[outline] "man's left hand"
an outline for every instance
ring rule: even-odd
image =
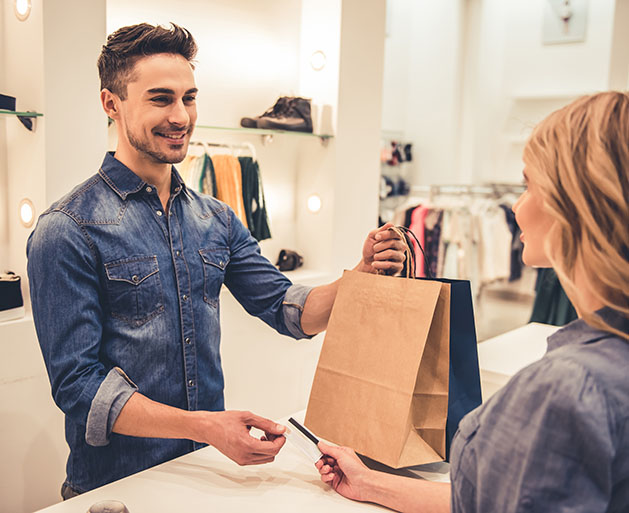
[[[402,271],[405,258],[404,252],[405,246],[397,233],[388,229],[394,226],[392,223],[387,223],[381,227],[370,232],[369,233],[363,246],[362,260],[355,269],[362,272],[376,273],[380,272],[389,275],[393,275]]]

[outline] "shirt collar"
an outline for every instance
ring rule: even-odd
[[[548,352],[568,344],[581,345],[597,341],[604,338],[614,337],[614,334],[589,325],[582,319],[576,319],[559,330],[548,338]],[[629,332],[629,318],[623,314],[608,307],[604,307],[596,312],[598,316],[613,327],[623,332]]]
[[[140,191],[148,184],[121,162],[114,157],[114,152],[107,152],[98,173],[103,179],[122,200],[126,200],[127,196]],[[171,190],[179,186],[190,200],[192,199],[185,183],[173,165],[172,168],[172,173]]]

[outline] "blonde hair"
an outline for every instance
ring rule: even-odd
[[[629,317],[629,95],[621,92],[606,92],[584,97],[551,114],[535,128],[527,143],[524,152],[528,176],[539,185],[545,208],[555,220],[546,240],[546,252],[568,296],[588,324],[628,339],[629,335],[608,324],[599,315],[580,309],[579,294],[573,278],[576,265],[582,266],[590,290],[599,301]]]

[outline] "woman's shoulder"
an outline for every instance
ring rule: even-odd
[[[595,405],[611,409],[612,417],[618,416],[628,418],[629,412],[629,343],[614,335],[591,342],[578,344],[566,344],[547,353],[543,358],[523,369],[513,377],[497,395],[503,407],[513,403],[532,403],[545,408],[571,411],[572,415],[587,414]]]

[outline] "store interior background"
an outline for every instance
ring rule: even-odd
[[[0,1],[0,92],[17,96],[18,110],[34,110],[45,114],[30,133],[13,116],[0,117],[0,267],[21,274],[28,307],[25,244],[31,229],[21,226],[17,206],[22,198],[30,198],[38,215],[73,186],[94,173],[114,139],[98,100],[96,60],[106,35],[121,26],[137,22],[166,23],[172,21],[190,29],[199,44],[197,71],[199,125],[237,127],[241,117],[261,114],[281,95],[302,95],[331,106],[334,137],[325,145],[316,136],[278,135],[264,144],[260,136],[212,129],[197,129],[195,139],[218,143],[253,142],[262,173],[273,238],[261,243],[264,255],[274,262],[281,248],[295,249],[305,257],[305,267],[289,275],[294,281],[314,285],[330,281],[357,263],[365,234],[377,224],[382,133],[395,133],[414,143],[415,159],[408,175],[414,185],[521,182],[521,154],[529,129],[547,113],[588,92],[629,87],[629,0],[589,0],[585,41],[567,44],[542,45],[542,24],[548,0],[245,0],[182,0],[175,5],[164,0],[32,1],[32,14],[24,23],[15,18],[13,0]],[[3,456],[0,474],[0,511],[32,511],[58,501],[67,450],[63,436],[63,417],[53,402],[30,315],[23,320],[0,323],[0,451]],[[222,356],[226,373],[226,406],[278,418],[305,407],[323,337],[297,342],[282,337],[245,313],[226,290],[222,294]],[[475,306],[480,340],[528,322],[532,283],[524,283],[512,295],[489,294]],[[310,55],[319,49],[326,54],[326,67],[316,72],[310,65]],[[314,214],[305,207],[311,193],[321,197],[322,209]]]

